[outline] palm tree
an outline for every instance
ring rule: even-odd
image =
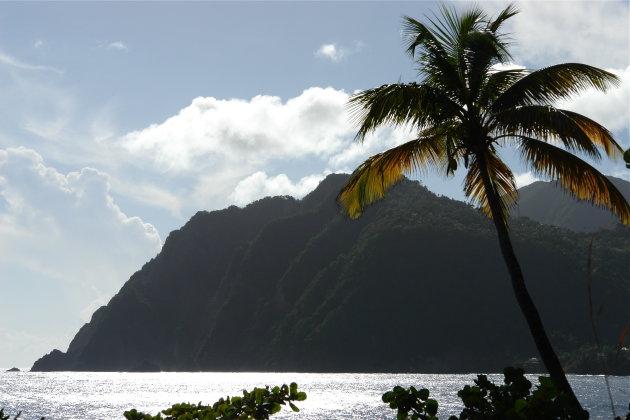
[[[361,141],[382,124],[412,128],[417,134],[417,138],[369,158],[355,170],[338,196],[342,209],[352,218],[358,218],[366,206],[379,198],[405,174],[416,173],[432,168],[449,177],[462,165],[467,169],[464,184],[465,195],[493,221],[518,303],[525,317],[543,362],[558,389],[566,395],[579,418],[588,417],[574,394],[547,336],[540,317],[526,287],[521,269],[511,243],[508,228],[509,208],[518,198],[514,175],[497,153],[502,146],[515,145],[522,159],[536,174],[555,179],[576,198],[589,200],[616,213],[624,224],[630,224],[630,206],[611,182],[591,165],[572,153],[579,152],[594,160],[601,157],[600,149],[611,158],[622,157],[623,151],[606,128],[585,116],[555,107],[555,103],[587,88],[605,89],[618,84],[618,78],[609,72],[583,64],[569,63],[555,65],[534,71],[506,66],[511,58],[506,35],[501,32],[502,25],[519,11],[510,5],[493,19],[476,7],[461,13],[443,6],[440,16],[429,18],[429,26],[405,16],[403,23],[403,35],[408,42],[407,51],[419,66],[419,82],[389,84],[357,93],[350,98],[348,106],[358,130],[357,139]]]

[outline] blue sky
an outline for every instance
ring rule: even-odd
[[[409,134],[384,127],[360,145],[353,142],[354,129],[343,108],[349,93],[387,83],[413,80],[417,72],[403,51],[399,25],[404,14],[419,18],[438,9],[435,2],[236,2],[0,2],[0,261],[0,366],[29,367],[35,359],[54,348],[65,350],[71,338],[97,307],[107,302],[133,272],[158,252],[168,233],[184,224],[196,211],[220,209],[231,204],[242,205],[266,195],[288,194],[300,197],[312,190],[327,173],[353,170],[366,157],[406,140]],[[591,91],[563,106],[585,113],[610,128],[620,143],[629,148],[630,83],[629,2],[612,0],[583,2],[551,1],[517,2],[522,12],[510,22],[515,64],[536,68],[560,62],[582,62],[615,71],[624,83],[606,96]],[[429,174],[421,179],[433,192],[463,199],[460,177],[445,181]],[[504,157],[512,164],[520,184],[535,179],[508,151]],[[629,179],[622,162],[597,164],[603,172]],[[480,2],[489,13],[496,13],[506,2]],[[449,3],[462,9],[470,2]]]

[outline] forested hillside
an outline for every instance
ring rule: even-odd
[[[334,199],[348,175],[331,175],[302,201],[287,197],[266,198],[242,208],[232,207],[219,211],[197,213],[184,227],[170,234],[160,254],[134,274],[107,306],[100,308],[77,334],[65,353],[55,350],[37,361],[32,370],[236,370],[398,372],[449,372],[496,371],[536,356],[535,347],[515,301],[493,228],[487,219],[465,203],[434,195],[418,183],[406,180],[398,184],[385,199],[369,208],[361,219],[352,221],[341,216]],[[586,291],[588,248],[592,236],[520,219],[513,221],[511,229],[528,284],[553,341],[573,372],[589,370],[590,362],[574,359],[593,344]],[[630,315],[630,228],[619,227],[596,234],[593,253],[593,297],[596,304],[604,303],[599,326],[603,343],[615,345]],[[630,373],[630,359],[624,352],[616,369]]]

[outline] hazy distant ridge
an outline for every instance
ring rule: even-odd
[[[587,232],[594,232],[601,228],[609,229],[619,224],[619,219],[606,209],[594,207],[591,203],[585,200],[578,201],[554,183],[538,181],[519,189],[519,206],[511,212],[516,216],[525,216],[542,223],[562,227],[576,231]],[[630,203],[630,182],[614,177],[607,177],[624,196]]]

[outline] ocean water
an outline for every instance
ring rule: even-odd
[[[39,373],[3,371],[0,375],[0,407],[5,407],[5,413],[13,415],[22,410],[21,420],[39,419],[43,415],[48,420],[74,420],[123,419],[122,413],[132,408],[155,414],[175,403],[186,402],[212,403],[221,397],[239,395],[243,389],[294,382],[308,395],[307,401],[296,403],[302,412],[294,413],[287,407],[271,418],[296,420],[361,419],[394,419],[396,414],[381,401],[381,395],[396,385],[426,387],[440,404],[438,417],[445,419],[452,414],[458,414],[461,408],[455,392],[471,382],[477,375],[427,374],[354,374],[350,373],[328,374],[302,373],[221,373],[204,372],[192,373],[147,373],[57,372]],[[569,379],[584,407],[590,411],[592,419],[612,419],[612,414],[603,377],[570,375]],[[611,377],[610,382],[618,415],[626,413],[630,397],[630,377]],[[496,384],[502,380],[502,375],[488,375]]]

